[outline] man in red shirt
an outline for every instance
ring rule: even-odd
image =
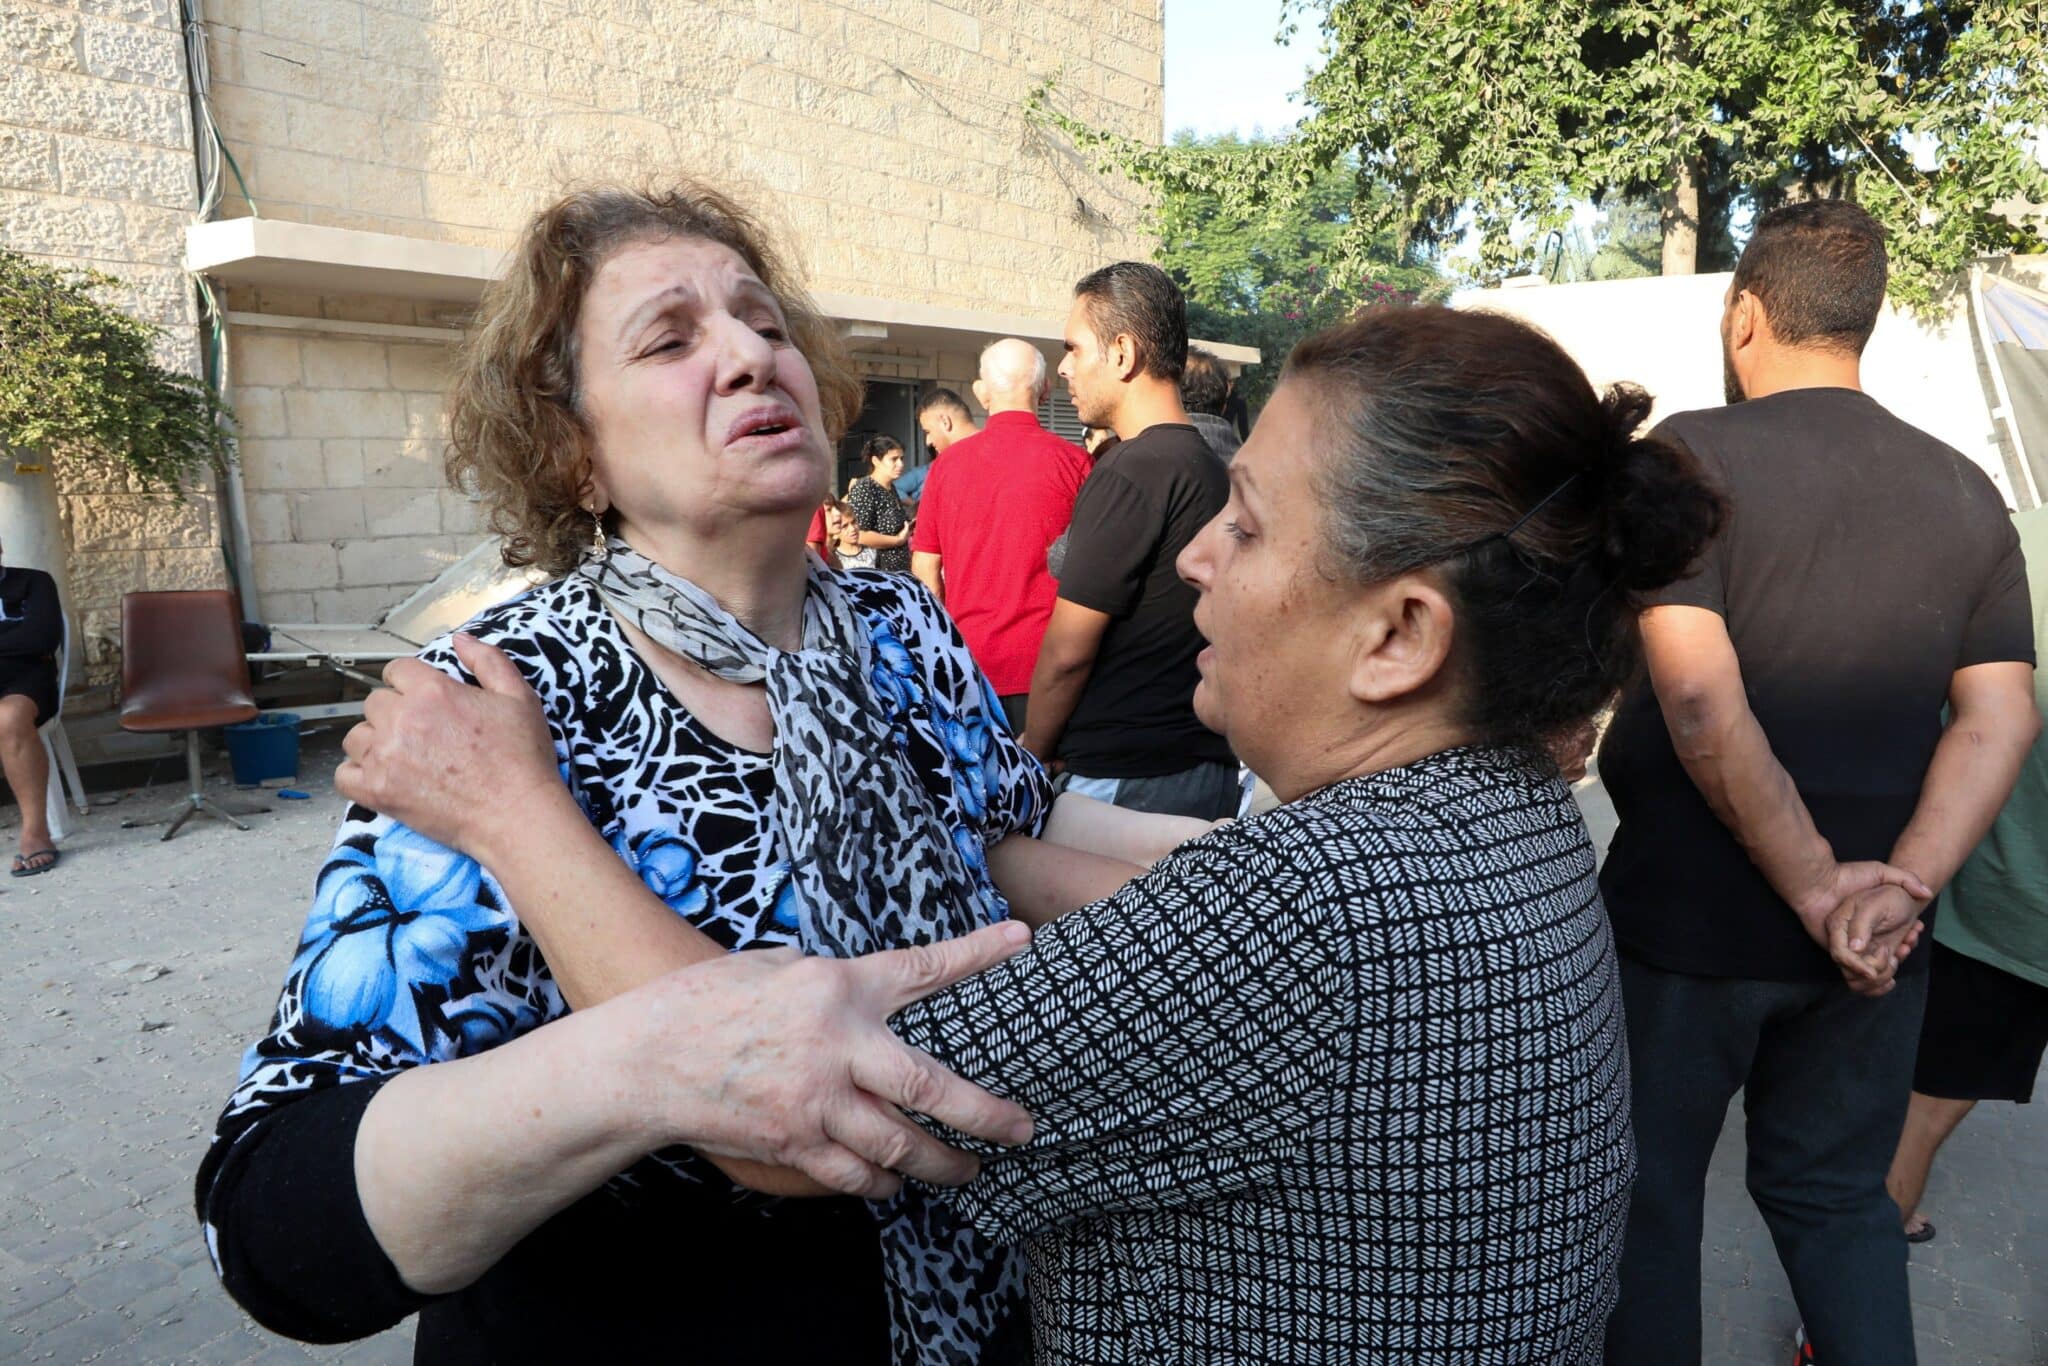
[[[988,676],[1013,729],[1021,732],[1036,656],[1058,590],[1045,562],[1048,548],[1069,523],[1075,498],[1092,465],[1083,450],[1047,431],[1035,416],[1049,389],[1044,356],[1030,343],[1009,337],[992,344],[982,352],[974,396],[989,415],[981,432],[952,443],[927,480],[912,541],[912,571],[950,611],[977,662]]]

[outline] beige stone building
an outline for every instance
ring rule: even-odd
[[[1074,278],[1107,260],[1150,255],[1143,200],[1025,122],[1021,106],[1039,81],[1056,77],[1063,104],[1094,124],[1156,139],[1162,124],[1160,0],[190,0],[0,0],[0,241],[45,259],[95,264],[132,281],[133,306],[171,326],[183,364],[202,360],[191,270],[209,281],[223,316],[223,379],[243,432],[241,471],[222,490],[182,506],[76,483],[64,489],[73,597],[89,659],[105,670],[121,591],[222,581],[230,565],[253,614],[269,621],[367,621],[481,539],[475,508],[440,479],[441,393],[449,348],[525,214],[568,182],[686,172],[732,188],[767,212],[848,337],[870,387],[861,429],[891,431],[917,452],[910,407],[921,385],[967,385],[978,348],[994,335],[1025,335],[1053,353]],[[196,213],[212,129],[231,160],[205,222]]]
[[[194,292],[182,269],[185,231],[193,220],[197,191],[186,63],[172,0],[44,7],[30,0],[0,0],[0,244],[48,262],[92,266],[124,279],[123,307],[166,328],[167,361],[195,372],[201,363]],[[55,476],[70,572],[68,597],[85,659],[103,674],[118,632],[119,594],[142,586],[189,587],[221,583],[224,574],[215,504],[208,489],[183,504],[169,497],[148,497],[58,468]],[[18,474],[15,460],[0,461],[0,480],[50,480],[52,475]]]

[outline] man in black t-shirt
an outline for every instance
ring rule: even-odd
[[[1042,759],[1063,764],[1065,789],[1134,809],[1212,818],[1234,815],[1238,804],[1237,767],[1224,740],[1196,719],[1192,702],[1203,641],[1192,622],[1196,595],[1174,568],[1179,553],[1228,500],[1228,474],[1188,419],[1178,388],[1187,353],[1185,307],[1179,288],[1156,266],[1122,261],[1092,273],[1078,284],[1065,331],[1061,368],[1082,423],[1114,429],[1120,441],[1099,462],[1076,498],[1056,600],[1034,671],[1022,744]]]
[[[1700,1350],[1700,1256],[1704,1176],[1732,1096],[1745,1091],[1749,1188],[1772,1233],[1818,1361],[1911,1363],[1914,1349],[1899,1215],[1883,1184],[1909,1099],[1927,955],[1908,956],[1926,899],[1952,875],[2004,801],[2039,725],[2033,702],[2031,617],[2019,543],[1994,485],[1967,458],[1893,417],[1860,389],[1860,355],[1883,301],[1887,265],[1880,229],[1855,205],[1830,200],[1787,206],[1761,219],[1728,290],[1722,325],[1731,406],[1671,417],[1658,433],[1691,449],[1730,500],[1727,528],[1691,577],[1656,595],[1641,621],[1648,677],[1624,695],[1598,764],[1620,820],[1600,881],[1621,951],[1639,1165],[1607,1355],[1609,1362],[1697,1362]]]

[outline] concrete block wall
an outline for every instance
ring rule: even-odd
[[[1062,311],[1073,279],[1109,259],[1149,256],[1143,200],[1129,184],[1100,176],[1057,141],[1026,128],[1020,106],[1038,80],[1059,72],[1063,105],[1091,122],[1155,140],[1162,132],[1160,0],[709,0],[655,5],[630,0],[204,0],[217,118],[265,215],[442,240],[503,246],[530,209],[571,180],[690,172],[746,194],[783,230],[821,289],[1028,315]],[[224,213],[247,212],[232,196]]]
[[[448,344],[429,339],[351,335],[296,329],[236,326],[230,335],[230,373],[244,432],[242,468],[260,610],[267,621],[341,623],[370,621],[476,544],[485,533],[475,503],[445,486],[442,470]],[[365,308],[368,300],[321,301],[319,313],[380,311],[405,315],[414,307],[394,300],[384,309]]]
[[[357,297],[325,297],[274,290],[236,289],[227,298],[231,310],[264,316],[266,326],[234,325],[229,336],[229,376],[244,432],[242,469],[260,611],[267,621],[339,624],[372,620],[488,535],[475,502],[445,485],[441,462],[445,444],[444,401],[451,350],[448,341],[339,334],[315,330],[322,320],[435,327],[442,311],[431,304]],[[977,354],[863,342],[861,372],[868,377],[945,384],[969,399]]]
[[[1023,124],[1020,105],[1039,79],[1060,72],[1063,104],[1091,122],[1152,138],[1161,132],[1160,0],[720,0],[656,7],[639,0],[200,0],[220,125],[266,215],[433,239],[504,246],[529,210],[569,181],[691,172],[739,192],[758,206],[819,289],[985,311],[1057,318],[1075,277],[1105,260],[1150,253],[1142,199]],[[438,343],[232,327],[229,397],[241,415],[257,612],[271,620],[360,621],[388,605],[482,535],[472,504],[440,486],[441,405]],[[167,358],[197,369],[193,299],[178,266],[194,196],[189,109],[173,0],[10,0],[0,12],[0,224],[8,244],[48,259],[94,265],[125,277],[124,304],[171,327]],[[147,496],[97,472],[76,472],[62,488],[86,652],[101,678],[112,668],[122,591],[223,583],[219,529],[206,490],[185,501]],[[462,310],[400,300],[235,290],[230,309],[334,320],[447,327]],[[878,376],[941,380],[965,392],[974,357],[904,349],[902,360],[869,367]],[[231,182],[223,214],[249,212]]]
[[[0,7],[0,242],[47,264],[92,267],[122,280],[111,301],[167,329],[160,359],[196,374],[199,363],[193,295],[181,270],[184,231],[197,196],[184,62],[174,0],[6,0]],[[213,587],[225,582],[210,488],[196,490],[185,500],[141,493],[122,475],[86,466],[56,464],[53,470],[69,546],[70,594],[88,681],[106,681],[117,666],[119,598],[131,589]]]

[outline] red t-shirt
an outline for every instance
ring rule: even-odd
[[[941,555],[945,605],[998,695],[1026,694],[1058,587],[1046,564],[1047,549],[1069,524],[1076,495],[1093,468],[1084,450],[1045,430],[1031,412],[993,413],[980,433],[957,442],[930,468],[911,545],[913,552]]]
[[[806,541],[807,545],[822,545],[831,548],[824,514],[826,509],[821,503],[815,512],[807,532]]]

